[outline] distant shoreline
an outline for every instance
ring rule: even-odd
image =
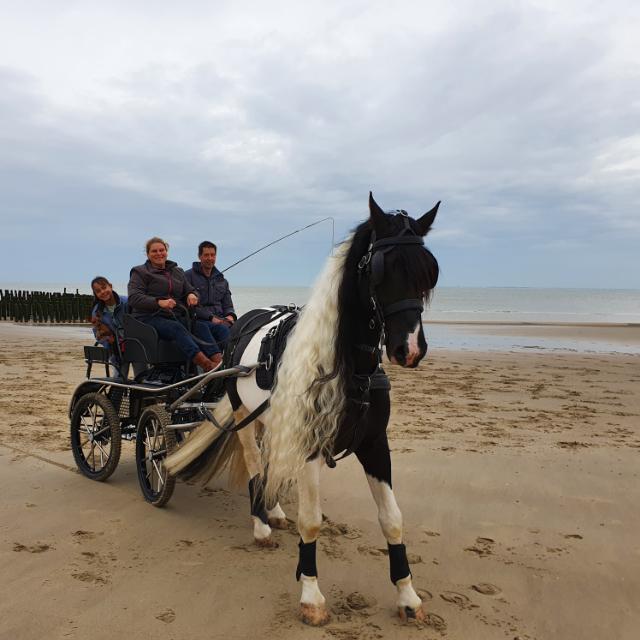
[[[535,327],[537,326],[560,327],[608,328],[621,327],[640,328],[640,323],[620,322],[622,323],[608,322],[571,322],[549,321],[505,321],[501,320],[497,321],[483,320],[426,320],[422,324],[431,325],[459,325],[482,326],[503,326],[507,327],[512,326],[516,327],[521,326],[525,327],[530,326]]]
[[[477,327],[487,326],[506,327],[565,327],[569,328],[573,327],[578,328],[640,328],[640,323],[626,322],[576,322],[542,321],[516,321],[466,320],[423,320],[423,324],[427,325],[462,326],[467,325]],[[90,327],[92,323],[36,323],[30,322],[24,323],[11,320],[0,320],[0,324],[12,324],[17,326],[34,327]]]

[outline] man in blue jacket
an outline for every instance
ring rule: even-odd
[[[220,346],[224,345],[228,339],[229,329],[237,318],[234,309],[228,282],[223,275],[215,266],[217,254],[217,248],[214,243],[207,241],[202,241],[198,247],[199,262],[193,262],[193,267],[185,272],[186,279],[197,291],[199,302],[195,309],[199,322],[207,323],[212,336]]]

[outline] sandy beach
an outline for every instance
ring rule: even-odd
[[[140,496],[131,443],[124,443],[120,465],[107,483],[92,482],[77,473],[69,447],[67,405],[73,389],[85,376],[83,329],[24,327],[0,322],[0,479],[3,489],[0,516],[0,639],[126,638],[191,640],[247,637],[367,639],[386,638],[472,640],[634,640],[640,636],[640,355],[530,350],[513,353],[433,350],[416,371],[387,367],[392,383],[393,409],[390,427],[395,492],[404,516],[406,542],[414,578],[429,616],[426,626],[403,625],[395,615],[395,589],[389,581],[385,543],[361,468],[352,457],[324,472],[322,489],[325,523],[318,547],[319,582],[332,611],[332,622],[324,628],[307,628],[295,619],[300,589],[294,578],[298,540],[294,529],[274,532],[280,547],[269,551],[253,546],[247,497],[228,491],[223,479],[205,488],[180,484],[166,509],[151,508]],[[611,341],[640,345],[640,327],[526,327],[527,335],[575,338],[581,331]],[[484,329],[506,335],[514,328],[493,326]],[[287,503],[284,510],[295,521],[295,504]]]

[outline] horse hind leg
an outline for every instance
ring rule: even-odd
[[[254,541],[258,546],[270,548],[278,546],[271,536],[272,530],[269,524],[269,516],[265,506],[263,470],[260,453],[256,440],[255,422],[236,432],[242,447],[244,460],[249,476],[249,487],[251,514],[253,525]],[[245,408],[241,407],[234,412],[236,423],[244,419],[248,414]]]
[[[397,590],[397,604],[399,617],[404,620],[413,619],[424,622],[425,616],[421,599],[414,590],[405,547],[403,543],[403,527],[402,516],[391,487],[391,468],[390,455],[387,438],[379,438],[375,445],[363,451],[355,452],[363,466],[370,489],[377,506],[379,523],[388,545],[390,569],[390,577]]]
[[[288,530],[289,526],[286,515],[279,502],[276,502],[273,506],[265,504],[267,518],[267,522],[272,529]],[[264,431],[265,425],[260,420],[256,420],[256,434],[259,438]],[[264,485],[267,482],[266,473],[261,475]]]
[[[322,515],[319,490],[319,475],[323,461],[319,457],[307,463],[298,480],[298,494],[299,500],[298,527],[300,535],[299,548],[299,560],[296,572],[296,578],[302,583],[302,590],[300,602],[300,617],[304,623],[314,626],[320,626],[326,624],[330,618],[325,599],[319,588],[316,561],[316,544],[322,522]]]
[[[267,514],[268,522],[269,526],[273,529],[287,530],[289,528],[289,524],[285,513],[278,502],[276,505],[271,509],[267,509]]]

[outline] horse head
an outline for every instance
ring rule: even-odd
[[[418,219],[413,219],[403,209],[385,213],[378,205],[370,192],[369,200],[371,237],[368,250],[358,266],[368,274],[367,290],[378,323],[381,327],[387,354],[392,363],[411,368],[416,367],[427,351],[421,316],[424,306],[437,282],[439,271],[437,260],[424,245],[424,238],[433,224],[440,202]]]

